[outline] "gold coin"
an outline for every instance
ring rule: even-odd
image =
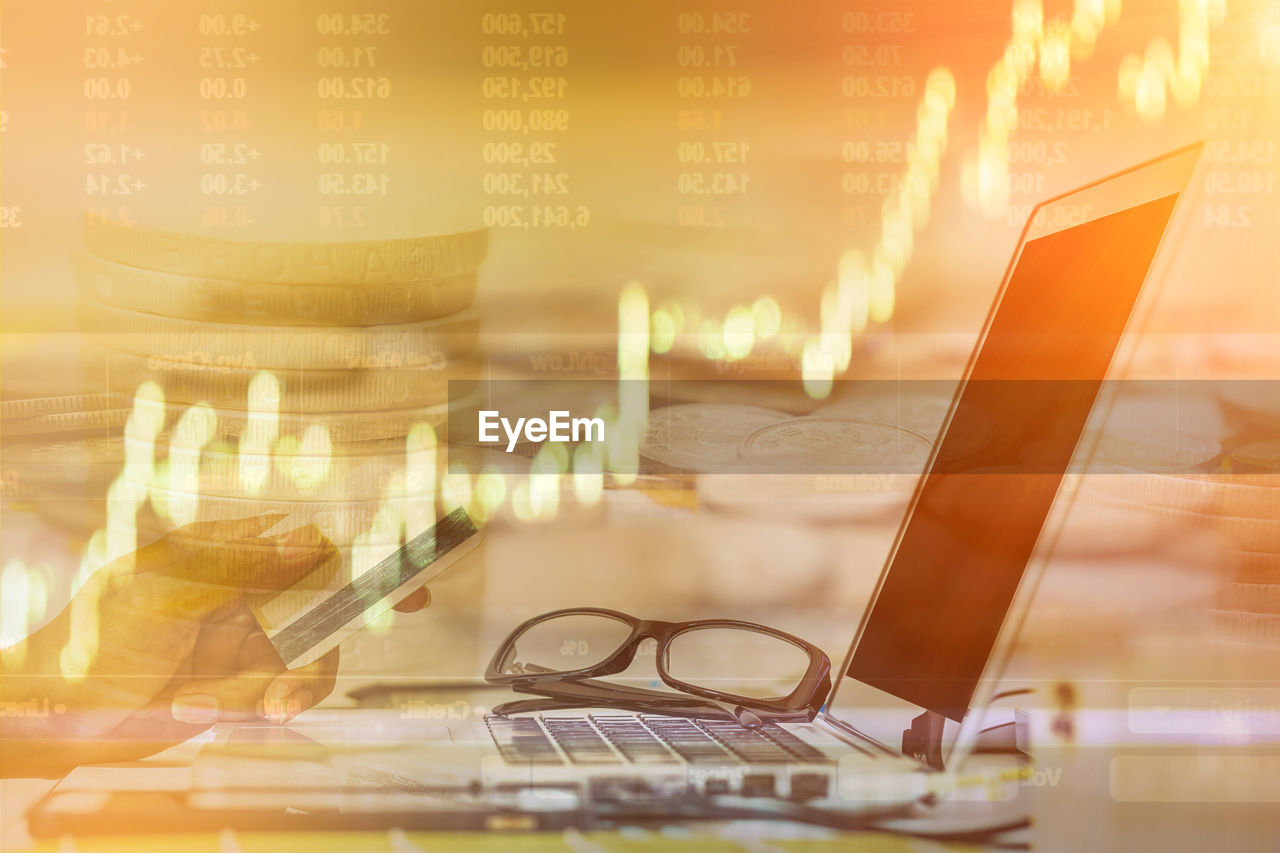
[[[1230,584],[1219,595],[1219,605],[1223,610],[1243,611],[1247,612],[1280,614],[1280,584],[1236,582]]]
[[[80,253],[75,259],[75,273],[82,294],[108,305],[177,318],[222,322],[260,323],[279,326],[365,326],[437,319],[466,310],[473,303],[477,275],[472,271],[412,281],[363,284],[260,282],[186,276],[135,268]]]
[[[1199,513],[1212,513],[1250,518],[1280,519],[1280,475],[1202,474],[1157,474],[1119,469],[1113,472],[1086,473],[1081,481],[1085,487],[1140,503]]]
[[[0,436],[7,440],[19,437],[40,436],[56,433],[65,434],[69,433],[90,432],[124,427],[131,411],[128,407],[111,409],[56,413],[5,420],[0,427]]]
[[[481,365],[475,358],[445,359],[440,363],[417,367],[392,367],[380,370],[360,369],[287,369],[263,370],[181,362],[89,348],[85,361],[104,373],[104,382],[121,392],[132,393],[145,381],[154,380],[162,387],[166,400],[189,403],[206,402],[215,407],[248,408],[250,383],[263,372],[269,372],[277,379],[278,407],[281,411],[312,412],[372,411],[409,408],[448,403],[451,391],[454,398],[474,392]]]
[[[6,483],[22,486],[25,491],[37,493],[40,487],[109,482],[122,471],[124,457],[124,444],[121,436],[88,436],[80,438],[51,441],[28,440],[6,445],[0,456],[3,466],[3,476]]]
[[[158,474],[122,465],[124,479],[146,486],[210,496],[285,500],[352,499],[371,500],[382,497],[393,484],[408,493],[430,494],[435,482],[426,482],[426,471],[406,469],[406,455],[403,451],[384,455],[329,455],[298,453],[244,453],[206,450],[200,454],[198,468],[177,471],[171,466],[163,466]]]
[[[278,501],[375,501],[387,494],[391,484],[403,482],[405,474],[403,459],[397,465],[353,464],[346,460],[294,459],[270,459],[261,469],[260,487],[252,488],[240,474],[238,466],[214,467],[202,465],[199,470],[175,474],[169,471],[149,482],[123,474],[125,479],[150,489],[153,500],[169,495],[199,495],[200,499],[221,498]]]
[[[376,499],[393,483],[415,494],[432,491],[421,470],[407,470],[406,439],[351,445],[338,444],[326,452],[301,447],[296,443],[284,448],[277,440],[270,449],[253,450],[239,447],[236,441],[220,437],[201,447],[190,468],[173,471],[172,424],[153,441],[120,435],[90,436],[71,440],[18,442],[8,446],[1,455],[5,498],[24,499],[75,492],[82,486],[104,487],[118,477],[146,488],[154,486],[206,495],[314,500],[318,497]],[[446,463],[442,447],[436,463],[439,471]],[[126,460],[151,460],[151,464],[126,464]]]
[[[1273,430],[1280,422],[1280,383],[1264,380],[1237,380],[1220,382],[1218,392],[1226,413],[1238,421],[1243,421]]]
[[[1025,649],[1039,651],[1072,649],[1095,643],[1101,634],[1112,642],[1132,635],[1135,622],[1141,621],[1144,626],[1166,620],[1166,624],[1179,624],[1185,616],[1199,616],[1212,602],[1217,584],[1211,572],[1158,555],[1146,554],[1115,555],[1108,560],[1055,558],[1043,574],[1018,639]]]
[[[1238,561],[1236,576],[1238,581],[1246,583],[1275,584],[1280,584],[1280,553],[1264,553],[1248,551],[1242,551],[1237,553]]]
[[[109,518],[106,498],[64,498],[32,501],[31,508],[48,523],[87,539],[95,530],[105,529],[110,537],[135,533],[139,547],[186,524],[188,517],[196,521],[231,520],[266,514],[280,514],[285,517],[273,529],[286,531],[305,524],[316,524],[336,546],[350,548],[363,533],[362,544],[391,544],[395,533],[373,529],[379,512],[389,508],[404,511],[409,519],[418,519],[417,524],[429,524],[432,510],[420,500],[395,502],[380,500],[320,501],[243,499],[218,496],[201,496],[169,491],[160,499],[172,510],[179,507],[191,516],[180,516],[181,521],[158,515],[149,504],[130,519]]]
[[[0,420],[7,422],[14,419],[49,415],[68,414],[130,407],[129,397],[108,393],[90,393],[60,396],[12,399],[0,402]]]
[[[446,366],[450,357],[472,355],[477,351],[479,320],[475,310],[436,320],[369,327],[277,327],[205,322],[170,318],[84,301],[82,314],[92,342],[102,348],[195,365],[248,369],[269,368],[335,369]]]
[[[1233,472],[1248,474],[1280,474],[1280,440],[1269,440],[1251,443],[1232,452],[1231,466]]]
[[[474,412],[481,398],[478,391],[458,397],[449,402],[434,405],[370,410],[353,410],[334,412],[293,411],[281,410],[275,420],[277,434],[301,437],[309,427],[317,426],[327,434],[336,451],[343,446],[365,448],[351,452],[377,452],[384,442],[402,442],[415,426],[422,424],[432,427],[441,443],[447,438],[450,415]],[[249,427],[251,414],[242,406],[238,408],[224,407],[210,407],[215,417],[214,439],[238,439]],[[168,400],[163,407],[164,422],[170,429],[193,404]],[[42,444],[33,440],[33,434],[21,435],[19,444]],[[5,446],[3,459],[6,464],[10,461],[11,447]],[[76,439],[80,441],[103,437],[90,435]],[[167,434],[162,434],[158,444],[167,444]],[[262,415],[253,415],[256,423],[262,423]]]
[[[1134,503],[1120,505],[1110,495],[1088,492],[1082,488],[1076,500],[1072,503],[1054,547],[1054,557],[1068,556],[1093,559],[1110,557],[1122,554],[1132,555],[1159,552],[1180,532],[1175,521],[1150,511],[1146,505]]]
[[[4,500],[12,504],[33,503],[71,499],[105,498],[114,480],[114,476],[90,481],[56,480],[51,477],[51,472],[46,472],[51,478],[42,479],[35,477],[17,477],[7,476],[0,488]],[[5,474],[12,475],[13,471]]]
[[[1141,504],[1119,496],[1107,496],[1108,500],[1120,505],[1144,508],[1148,511],[1172,519],[1189,528],[1213,530],[1234,541],[1241,550],[1271,553],[1280,553],[1280,517],[1245,517],[1220,513],[1194,512],[1147,504]]]
[[[423,424],[433,427],[441,443],[447,438],[449,421],[452,415],[474,411],[481,398],[478,392],[448,403],[422,407],[368,411],[357,410],[342,412],[280,412],[276,421],[279,434],[301,436],[308,427],[316,426],[324,430],[334,444],[361,443],[404,438],[416,425]],[[245,434],[250,422],[250,415],[242,409],[213,408],[217,423],[215,436],[237,438]],[[186,404],[171,403],[166,405],[167,416],[171,421],[189,408]]]
[[[486,256],[488,235],[485,230],[403,239],[339,242],[269,242],[230,240],[102,221],[99,217],[86,216],[83,228],[87,252],[110,261],[139,268],[189,276],[252,281],[374,285],[392,282],[407,282],[474,271]]]
[[[1235,641],[1268,644],[1273,644],[1280,641],[1280,615],[1222,610],[1210,610],[1214,627],[1220,635]]]

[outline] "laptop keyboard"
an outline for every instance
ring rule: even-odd
[[[490,715],[485,722],[501,755],[507,763],[556,765],[679,764],[708,765],[743,764],[830,763],[823,753],[777,725],[769,724],[754,730],[729,721],[713,721],[635,714],[591,714],[583,716],[547,716],[506,718]]]

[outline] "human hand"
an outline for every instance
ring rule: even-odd
[[[270,718],[283,722],[326,696],[333,689],[338,661],[337,650],[307,666],[287,672],[246,602],[246,596],[285,590],[336,554],[336,549],[312,524],[272,538],[260,535],[284,517],[271,515],[234,521],[191,524],[97,570],[57,618],[19,644],[3,651],[2,700],[46,709],[46,714],[0,720],[7,759],[4,775],[51,775],[81,763],[138,758],[182,741],[219,721]],[[430,599],[416,592],[405,604],[421,607]]]

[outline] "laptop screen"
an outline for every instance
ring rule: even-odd
[[[955,721],[963,719],[1086,422],[1177,199],[1173,194],[1026,242],[990,323],[904,529],[849,663],[848,676]]]

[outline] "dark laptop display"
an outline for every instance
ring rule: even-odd
[[[951,719],[963,719],[1121,337],[1178,197],[1174,194],[1026,242],[1009,280],[914,506],[848,668],[851,677]]]

